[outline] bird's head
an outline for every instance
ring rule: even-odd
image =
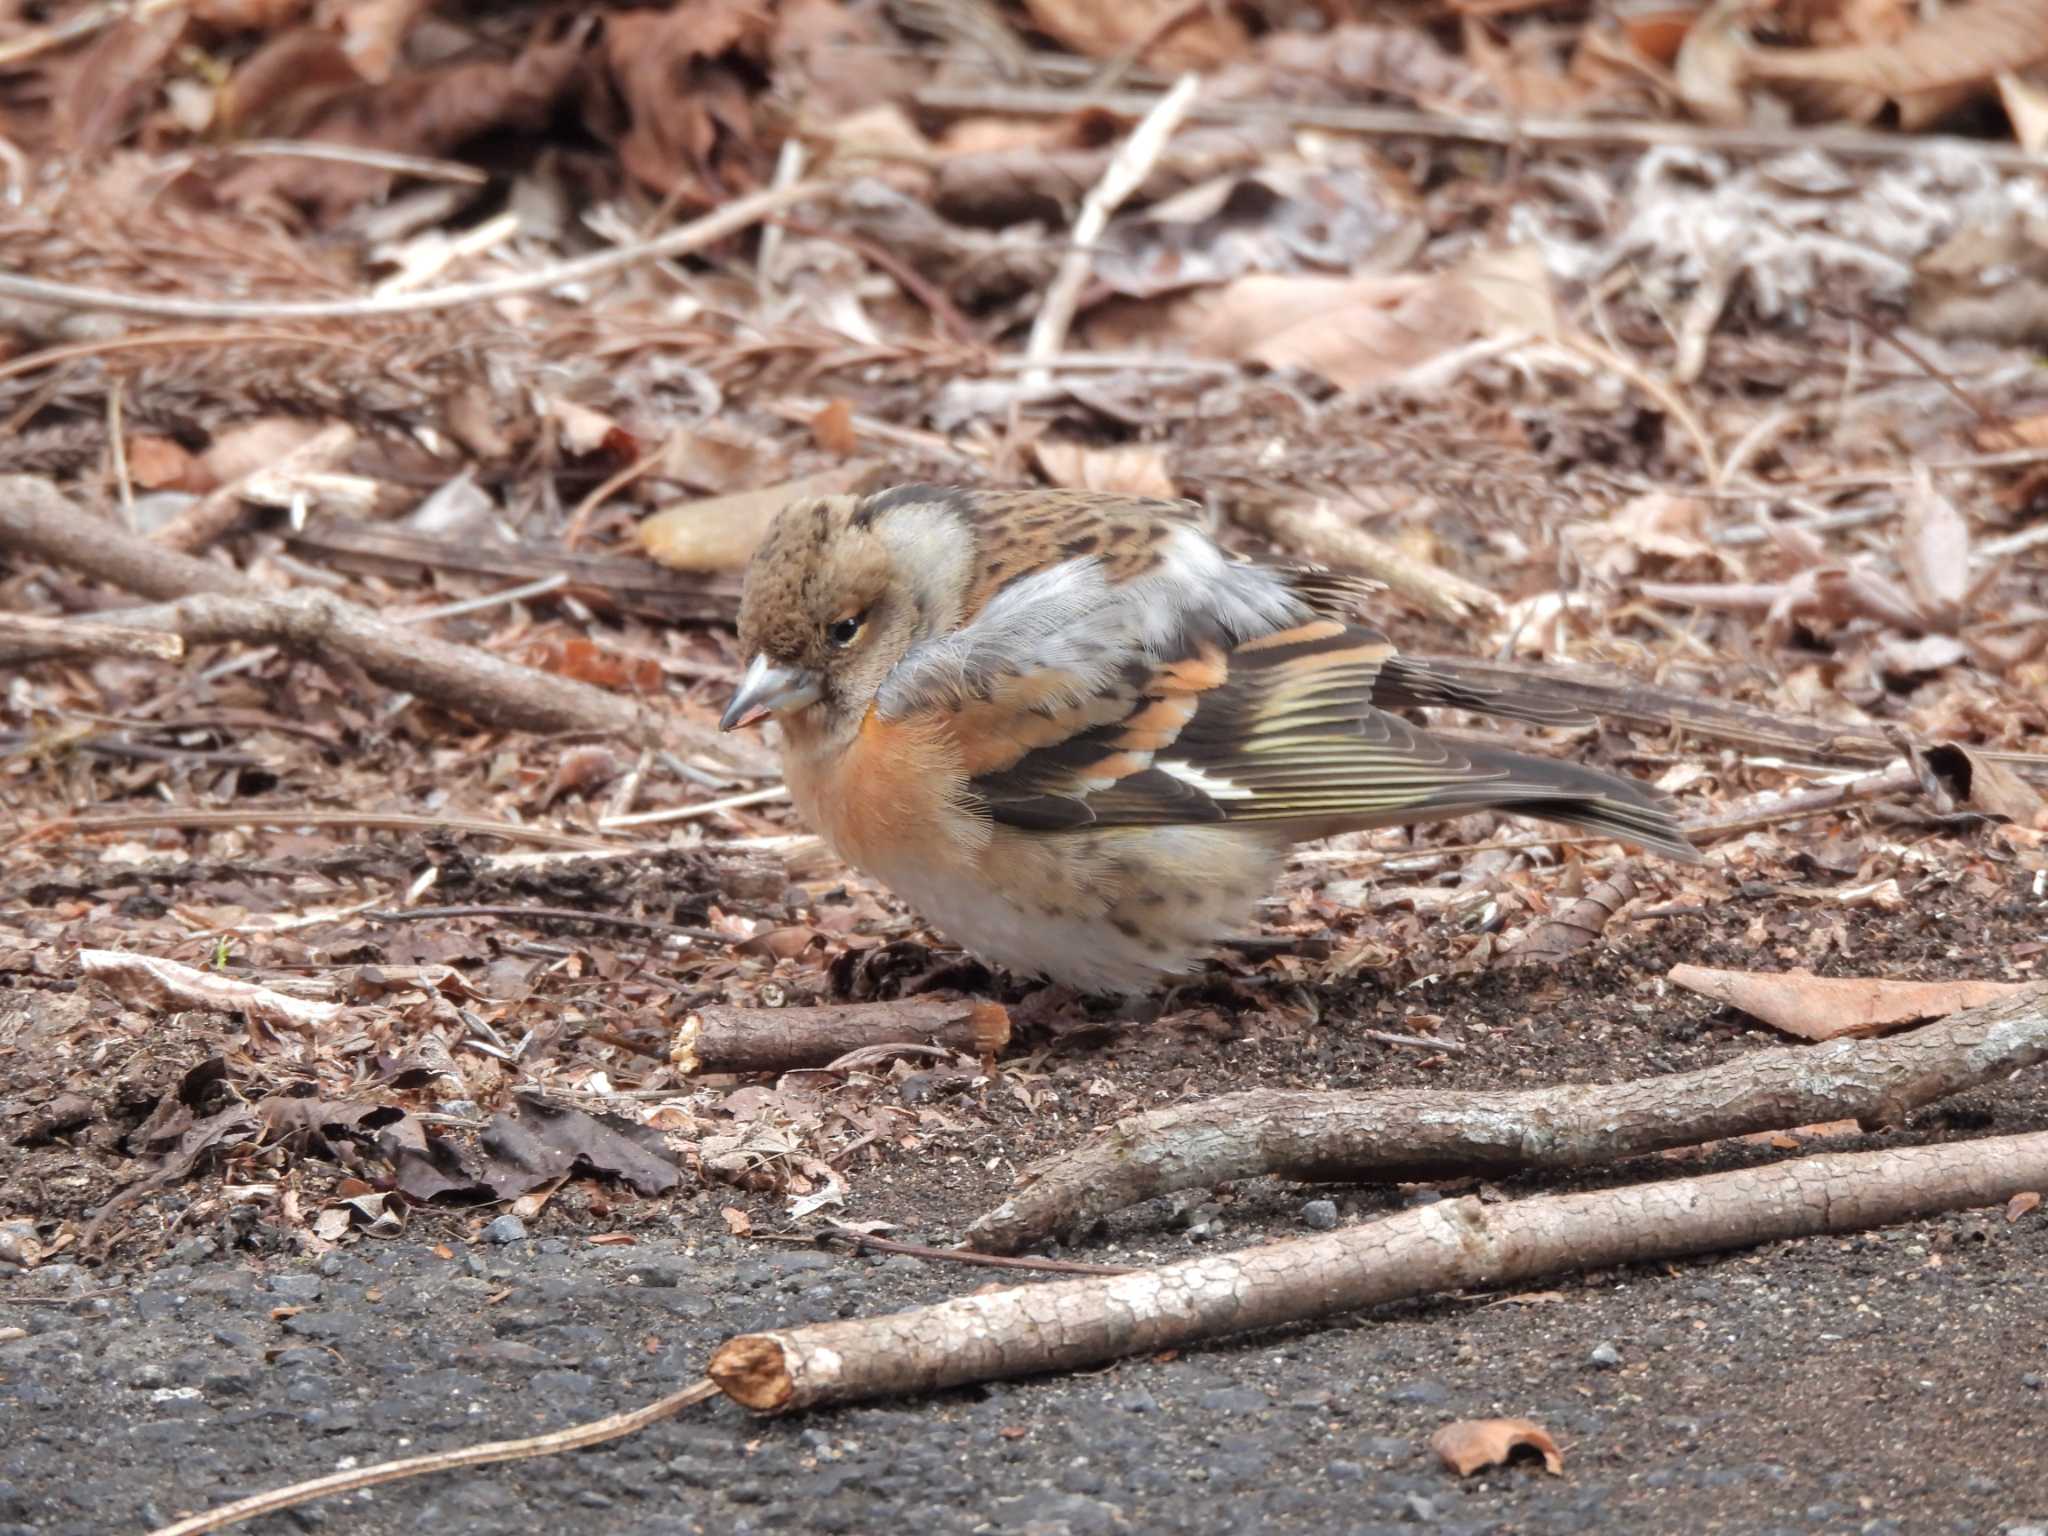
[[[749,666],[720,723],[727,731],[773,715],[808,732],[834,738],[857,729],[883,680],[917,641],[949,628],[957,620],[967,552],[966,531],[946,507],[942,491],[910,487],[870,496],[839,495],[801,498],[779,513],[752,558],[745,577],[737,630]]]

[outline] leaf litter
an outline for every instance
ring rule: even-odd
[[[1318,1053],[1371,1051],[1362,1072],[1517,1072],[1506,1039],[1552,983],[1472,1002],[1532,935],[1569,976],[1640,962],[1639,988],[1713,946],[1847,980],[1890,953],[1924,985],[1950,984],[1956,956],[1913,937],[1927,902],[1991,914],[1962,959],[1991,983],[2038,975],[2048,626],[2035,424],[2048,417],[2023,320],[1984,313],[1895,334],[1896,315],[1961,313],[1972,265],[1937,259],[1958,232],[2048,222],[2038,178],[1946,142],[1858,160],[1796,125],[1759,153],[1699,140],[1637,150],[1597,126],[1711,103],[1747,124],[1868,120],[1871,101],[2022,100],[2039,54],[1999,11],[2003,55],[1910,73],[1914,6],[1715,7],[1686,34],[1463,17],[1462,33],[1346,19],[1312,35],[1232,7],[1017,6],[978,44],[831,4],[685,4],[464,18],[431,6],[187,7],[25,61],[47,87],[0,100],[7,137],[43,168],[0,229],[0,263],[46,280],[177,298],[299,299],[506,276],[637,238],[809,163],[833,196],[694,258],[451,310],[247,321],[9,309],[0,383],[12,471],[40,476],[152,536],[235,488],[209,549],[277,587],[327,586],[395,622],[661,705],[679,729],[656,745],[522,736],[262,646],[210,645],[182,668],[118,656],[28,664],[0,697],[0,801],[14,831],[0,885],[0,1036],[9,1052],[7,1136],[35,1165],[0,1190],[39,1248],[152,1241],[135,1217],[177,1184],[271,1191],[186,1214],[313,1247],[484,1203],[532,1200],[535,1218],[629,1224],[709,1192],[755,1223],[886,1196],[876,1173],[1066,1138],[1152,1093],[1196,1091],[1182,1063],[1238,1039],[1308,1072]],[[1637,720],[1559,731],[1553,744],[1662,776],[1690,815],[1832,783],[1904,742],[1925,793],[1742,832],[1695,874],[1658,871],[1486,818],[1308,849],[1261,914],[1265,940],[1135,1013],[1043,994],[934,950],[912,913],[832,860],[773,794],[773,759],[708,730],[737,671],[730,573],[785,496],[883,479],[1072,484],[1205,500],[1241,548],[1346,562],[1388,580],[1386,624],[1410,650],[1493,650],[1613,670],[1824,729],[1797,751]],[[668,1057],[677,1021],[708,1004],[776,1008],[953,986],[1001,995],[1044,1082],[956,1051],[750,1076],[685,1074]],[[1188,64],[1226,119],[1186,123],[1106,228],[1068,348],[1040,384],[1015,365],[1074,211],[1125,139],[1131,117],[1072,91],[1049,109],[1003,97],[1065,48],[1145,91]],[[1437,1012],[1498,1011],[1455,1059],[1337,1038],[1399,987],[1445,988]],[[1509,106],[1587,125],[1520,163],[1430,132],[1428,118]],[[10,555],[0,610],[64,616],[125,601],[49,563]],[[1331,115],[1394,102],[1425,131],[1366,144]],[[339,446],[321,476],[249,482],[325,432]],[[79,816],[166,811],[168,820],[119,832],[82,831]],[[132,87],[96,98],[79,82],[114,65]],[[983,104],[939,106],[966,79]]]

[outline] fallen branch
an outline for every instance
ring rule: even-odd
[[[0,479],[0,547],[80,570],[131,592],[173,600],[161,606],[100,614],[97,622],[176,634],[189,644],[231,641],[272,644],[324,665],[350,663],[377,681],[498,727],[543,732],[592,732],[651,739],[668,729],[689,729],[681,720],[661,720],[628,698],[508,662],[488,652],[386,624],[367,610],[321,591],[268,596],[238,571],[171,550],[82,511],[40,478],[17,476]],[[709,747],[716,740],[706,728],[695,747]]]
[[[1763,827],[1835,811],[1856,804],[1918,791],[1920,780],[1912,764],[1903,761],[1877,771],[1815,789],[1786,792],[1775,791],[1736,802],[1699,817],[1688,819],[1682,826],[1688,838],[1696,843],[1746,833]]]
[[[1672,1147],[1820,1121],[1855,1118],[1867,1125],[1894,1123],[1913,1108],[2048,1059],[2048,983],[2001,1002],[1971,1010],[1894,1039],[1769,1049],[1706,1068],[1609,1084],[1577,1084],[1507,1092],[1388,1090],[1346,1094],[1317,1091],[1254,1090],[1123,1119],[1092,1143],[1033,1172],[1033,1182],[969,1228],[970,1246],[1012,1253],[1054,1234],[1072,1238],[1115,1210],[1173,1191],[1262,1175],[1309,1181],[1403,1180],[1586,1167]]]
[[[787,1009],[708,1006],[688,1014],[675,1036],[669,1058],[684,1073],[774,1071],[827,1064],[850,1052],[881,1045],[920,1044],[934,1039],[955,1050],[984,1058],[996,1056],[1009,1044],[1011,1028],[1007,1011],[997,1003],[924,997],[892,1001]]]
[[[1140,1353],[1331,1315],[1445,1290],[1521,1283],[1559,1273],[1689,1255],[1813,1235],[1849,1233],[1953,1210],[1997,1204],[2048,1182],[2048,1132],[1952,1145],[1817,1156],[1760,1168],[1579,1195],[1540,1197],[1491,1208],[1472,1197],[1426,1206],[1342,1231],[1106,1277],[1051,1282],[986,1292],[882,1317],[841,1321],[729,1339],[711,1357],[709,1378],[643,1407],[544,1435],[350,1469],[254,1496],[158,1528],[149,1536],[193,1536],[324,1497],[437,1472],[582,1448],[635,1432],[719,1391],[756,1412],[779,1413],[1099,1364]]]
[[[1882,1226],[1954,1209],[1992,1205],[2048,1182],[2048,1131],[1959,1144],[1816,1156],[1754,1169],[1491,1206],[1474,1197],[1441,1202],[1329,1234],[1201,1257],[1120,1277],[1052,1282],[967,1296],[910,1311],[736,1337],[715,1351],[707,1371],[727,1396],[758,1412],[781,1413],[910,1392],[933,1392],[987,1380],[1096,1366],[1108,1361],[1459,1288],[1521,1284],[1552,1275]]]
[[[176,661],[184,655],[184,643],[179,636],[140,632],[124,626],[76,618],[0,613],[0,663],[18,664],[45,659],[77,657],[138,657]]]

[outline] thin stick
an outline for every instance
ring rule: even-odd
[[[688,821],[724,812],[785,801],[790,797],[786,785],[778,784],[770,787],[685,806],[604,818],[598,824],[603,831]]]
[[[542,920],[585,923],[681,937],[722,946],[742,942],[734,937],[709,929],[669,923],[596,909],[584,909],[539,905],[493,904],[472,904],[402,909],[365,909],[361,915],[372,920],[394,923],[468,917],[492,917],[519,921]]]
[[[1948,135],[1896,134],[1846,130],[1777,129],[1653,121],[1581,120],[1445,114],[1408,109],[1338,106],[1266,100],[1227,100],[1210,97],[1189,113],[1196,120],[1245,124],[1280,122],[1358,134],[1460,140],[1510,147],[1520,144],[1550,144],[1605,148],[1689,147],[1738,154],[1775,154],[1802,150],[1853,159],[1897,160],[1941,155],[1974,158],[1996,169],[2038,175],[2048,174],[2048,159],[2025,149]],[[1154,91],[1099,92],[1085,89],[933,85],[914,92],[911,100],[926,110],[974,115],[1063,116],[1090,110],[1135,117],[1149,110],[1161,97]]]
[[[322,1498],[443,1471],[562,1453],[619,1439],[674,1416],[683,1409],[714,1396],[718,1388],[707,1378],[643,1407],[549,1433],[520,1439],[494,1442],[343,1471],[249,1497],[156,1528],[148,1536],[196,1536]]]
[[[523,273],[409,293],[312,301],[242,301],[190,299],[113,291],[47,281],[13,273],[0,273],[0,295],[63,308],[199,321],[307,319],[363,319],[447,309],[583,283],[666,258],[691,253],[747,229],[783,209],[828,191],[829,184],[814,181],[760,192],[733,201],[684,226],[645,241]]]
[[[1070,244],[1035,316],[1026,349],[1026,358],[1042,363],[1062,350],[1082,292],[1092,270],[1095,246],[1115,210],[1143,183],[1197,98],[1201,78],[1193,72],[1183,75],[1169,92],[1152,102],[1143,117],[1084,200],[1072,230]],[[1024,375],[1025,388],[1050,386],[1051,371],[1043,366]]]
[[[245,157],[290,157],[356,165],[426,180],[437,180],[470,185],[487,185],[490,174],[476,166],[448,160],[339,143],[301,140],[255,139],[217,146],[210,152]]]
[[[91,835],[162,829],[202,831],[259,827],[291,828],[306,827],[455,833],[602,853],[623,853],[616,844],[550,828],[495,822],[473,818],[391,812],[336,811],[307,808],[282,808],[270,810],[203,811],[179,810],[61,818],[43,824],[0,847],[0,853],[24,843],[62,835]]]

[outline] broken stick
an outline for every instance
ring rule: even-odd
[[[758,1412],[780,1413],[910,1392],[931,1392],[994,1379],[1095,1366],[1116,1359],[1454,1289],[1522,1284],[1550,1275],[1882,1226],[1947,1210],[1996,1204],[2048,1181],[2048,1131],[1958,1144],[1815,1156],[1754,1169],[1491,1206],[1474,1197],[1445,1201],[1317,1237],[1274,1243],[1110,1278],[1050,1282],[967,1296],[897,1314],[737,1336],[714,1352],[708,1374],[730,1398]]]
[[[503,660],[487,651],[423,636],[417,629],[388,625],[367,609],[320,591],[271,595],[231,567],[166,548],[83,511],[41,478],[0,477],[0,547],[79,570],[128,591],[168,601],[160,606],[101,613],[96,623],[172,633],[191,643],[234,641],[274,644],[321,664],[352,663],[376,681],[501,728],[546,732],[594,732],[647,740],[691,729],[685,722],[643,709],[630,698]],[[687,745],[729,759],[706,727]]]
[[[880,1045],[915,1044],[933,1040],[963,1053],[992,1058],[1008,1045],[1011,1029],[1007,1011],[998,1003],[922,997],[891,1001],[782,1009],[707,1005],[685,1017],[672,1045],[671,1059],[684,1073],[776,1071],[827,1064],[852,1051]]]
[[[1711,1067],[1608,1084],[1576,1084],[1507,1092],[1254,1090],[1125,1118],[1090,1144],[1032,1172],[1035,1181],[969,1227],[969,1245],[991,1252],[1016,1252],[1049,1236],[1075,1237],[1115,1210],[1176,1190],[1263,1175],[1310,1181],[1407,1180],[1579,1168],[1702,1141],[1851,1117],[1869,1125],[1894,1123],[1910,1109],[2048,1059],[2048,983],[2003,1000],[1883,1041],[1843,1040],[1759,1051]]]

